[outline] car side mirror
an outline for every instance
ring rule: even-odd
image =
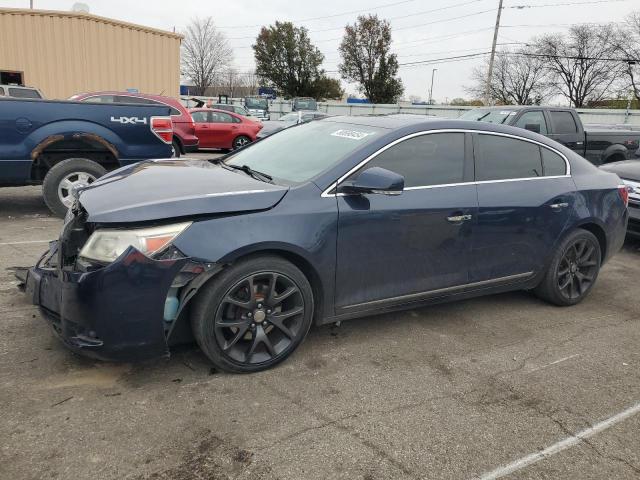
[[[540,133],[540,124],[525,124],[525,129],[528,130],[532,131],[536,133]]]
[[[371,167],[360,173],[354,180],[343,182],[338,188],[338,193],[353,194],[365,194],[369,193],[373,194],[398,195],[402,193],[404,189],[404,177],[392,171],[379,167]]]

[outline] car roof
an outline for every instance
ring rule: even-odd
[[[199,107],[195,108],[192,108],[188,110],[191,113],[202,111],[209,112],[207,111],[229,114],[235,117],[242,118],[244,118],[242,116],[233,112],[225,110],[213,108],[203,107]]]
[[[387,115],[339,116],[334,116],[316,120],[320,122],[331,122],[361,126],[367,126],[385,129],[391,131],[400,131],[404,134],[432,130],[447,130],[456,129],[481,132],[489,132],[514,136],[535,141],[557,150],[561,150],[566,154],[571,155],[571,151],[545,136],[517,127],[499,124],[422,115],[391,114]]]
[[[547,106],[541,105],[504,105],[500,106],[480,106],[473,109],[492,110],[492,111],[501,110],[513,110],[534,109],[557,110],[561,110],[565,111],[571,109],[571,107]]]
[[[172,102],[173,105],[178,104],[183,105],[176,98],[160,95],[144,93],[136,93],[124,91],[97,91],[95,92],[85,92],[77,94],[76,96],[81,97],[89,97],[103,95],[118,95],[125,96],[146,98],[159,101],[166,103]]]

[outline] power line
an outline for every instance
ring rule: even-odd
[[[452,9],[458,7],[464,6],[484,1],[485,0],[470,0],[464,2],[439,8],[433,9],[417,12],[410,14],[392,17],[385,18],[385,20],[391,21],[411,17],[418,16],[445,10]],[[309,33],[317,33],[331,31],[340,30],[344,29],[344,26],[331,28],[308,30]],[[228,40],[249,39],[255,39],[255,36],[244,36],[240,37],[227,37]]]
[[[298,23],[307,22],[324,19],[330,18],[334,18],[342,16],[351,15],[357,13],[364,13],[368,12],[372,10],[390,7],[413,2],[417,0],[403,0],[395,2],[371,7],[364,9],[355,10],[323,16],[313,17],[302,19],[290,20],[293,22]],[[222,26],[216,27],[222,29],[233,29],[252,28],[264,26],[261,24],[256,25],[246,25],[226,26]]]
[[[539,8],[549,7],[566,6],[582,5],[591,4],[597,4],[622,2],[631,1],[635,0],[589,0],[585,1],[569,2],[556,3],[552,3],[536,5],[515,5],[503,7],[506,9],[516,9]]]

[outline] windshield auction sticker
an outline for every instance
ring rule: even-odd
[[[333,136],[340,137],[355,140],[360,140],[368,136],[373,134],[375,132],[364,132],[351,130],[341,129],[330,134]]]

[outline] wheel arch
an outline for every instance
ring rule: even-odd
[[[602,157],[602,164],[610,163],[616,161],[622,160],[626,160],[628,156],[627,153],[627,148],[624,146],[619,144],[615,144],[610,146],[603,152]]]
[[[607,237],[604,228],[600,224],[593,220],[587,220],[577,225],[577,229],[578,228],[588,231],[594,235],[597,239],[600,246],[601,254],[601,258],[603,262],[606,257],[608,246]]]
[[[323,318],[324,310],[324,302],[326,298],[326,288],[320,274],[306,254],[301,248],[288,244],[272,243],[254,245],[242,248],[225,256],[220,262],[230,265],[247,258],[272,255],[280,257],[290,262],[303,272],[311,285],[314,297],[314,323],[318,323]]]

